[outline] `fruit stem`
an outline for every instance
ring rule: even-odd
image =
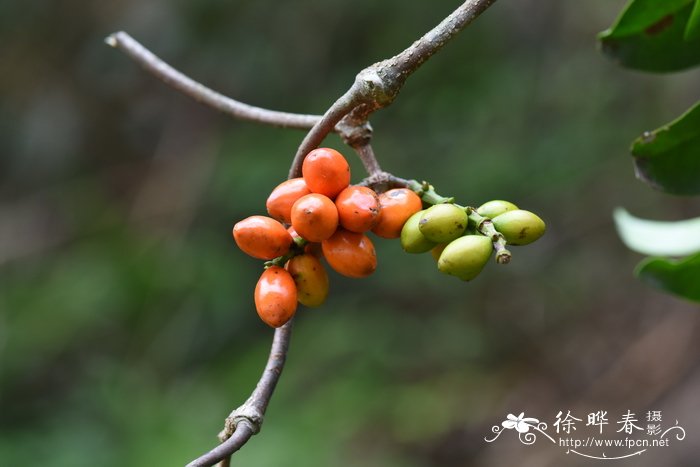
[[[416,193],[422,200],[424,202],[432,205],[446,203],[454,203],[454,197],[444,197],[440,195],[435,191],[434,187],[424,180],[422,183],[415,180],[408,180],[407,187]]]
[[[511,259],[511,253],[506,247],[506,241],[504,236],[496,230],[490,218],[479,215],[475,209],[471,207],[465,207],[469,220],[476,225],[477,230],[482,234],[492,239],[493,247],[496,252],[496,262],[499,264],[508,264]]]
[[[308,242],[308,241],[300,237],[295,237],[294,242],[290,249],[286,254],[265,262],[263,267],[266,269],[270,267],[275,266],[284,267],[287,262],[294,257],[304,253],[304,249]]]
[[[490,218],[479,215],[473,207],[456,204],[453,197],[444,197],[440,195],[435,191],[434,187],[427,182],[419,182],[415,180],[406,180],[406,187],[410,189],[420,196],[423,202],[431,205],[445,203],[453,203],[457,206],[465,210],[468,216],[470,223],[476,226],[476,230],[483,235],[489,237],[492,241],[496,255],[495,259],[498,264],[508,264],[511,259],[511,253],[506,247],[507,243],[504,236],[496,230]]]

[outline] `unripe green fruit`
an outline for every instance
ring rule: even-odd
[[[510,202],[502,200],[493,200],[487,202],[483,204],[477,209],[477,213],[483,217],[487,217],[492,219],[506,212],[516,210],[519,208],[516,205]]]
[[[482,270],[488,261],[493,248],[491,239],[485,236],[479,235],[466,235],[455,240],[447,245],[440,256],[438,263],[438,269],[442,272],[446,274],[455,276],[465,281],[468,281],[476,277]]]
[[[544,233],[546,228],[544,221],[533,213],[525,210],[509,211],[492,219],[493,225],[505,238],[508,243],[512,245],[526,245],[535,241],[541,237]]]
[[[419,228],[419,221],[424,211],[420,211],[413,214],[405,223],[402,229],[400,239],[402,248],[409,253],[423,253],[428,251],[435,247],[435,243],[427,239],[421,232]]]
[[[448,203],[437,204],[424,211],[419,221],[419,227],[420,231],[427,239],[436,243],[447,243],[461,236],[465,231],[468,221],[468,217],[465,211],[454,204]]]

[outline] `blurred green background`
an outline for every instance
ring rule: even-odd
[[[176,67],[216,89],[249,103],[282,110],[321,113],[350,85],[357,71],[404,48],[450,12],[459,2],[339,1],[302,0],[295,2],[201,0],[96,2],[0,2],[0,91],[0,466],[180,466],[213,446],[225,416],[250,394],[264,365],[273,333],[254,312],[252,293],[261,265],[236,249],[229,230],[238,219],[264,212],[265,197],[284,176],[303,133],[239,122],[209,110],[163,85],[102,41],[107,34],[123,28]],[[375,150],[384,169],[406,178],[426,179],[467,205],[501,197],[540,214],[549,225],[545,238],[528,247],[513,249],[514,259],[506,268],[491,264],[475,282],[463,283],[438,273],[430,257],[403,254],[397,241],[375,240],[380,262],[375,275],[359,282],[331,274],[331,297],[321,309],[298,311],[288,362],[260,433],[233,459],[241,466],[546,466],[595,464],[541,442],[526,448],[510,433],[490,445],[483,438],[510,413],[536,417],[551,424],[560,409],[584,418],[587,411],[608,410],[612,422],[625,411],[664,410],[666,426],[678,419],[688,438],[619,465],[696,466],[700,439],[700,318],[696,306],[646,287],[633,278],[632,269],[641,256],[628,251],[617,238],[610,215],[614,206],[624,206],[637,216],[672,220],[700,215],[700,201],[659,194],[635,180],[627,147],[632,138],[677,116],[700,96],[698,71],[662,76],[625,71],[598,54],[594,34],[612,24],[624,1],[501,0],[411,78],[394,104],[373,116]],[[355,182],[363,177],[360,164],[351,159]],[[352,155],[334,135],[327,143]]]

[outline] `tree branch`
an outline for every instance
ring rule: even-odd
[[[355,107],[359,102],[359,96],[355,89],[355,84],[330,107],[323,116],[311,129],[306,135],[296,153],[290,168],[288,179],[301,176],[301,167],[304,157],[312,150],[316,148],[335,127],[337,123]]]
[[[238,119],[285,128],[310,129],[320,120],[322,116],[291,113],[270,110],[246,104],[223,95],[186,76],[162,60],[125,32],[121,31],[112,34],[104,40],[107,44],[120,50],[139,64],[147,71],[175,89],[199,102]]]
[[[387,106],[393,102],[409,76],[413,73],[427,60],[497,0],[467,0],[436,26],[403,51],[393,57],[374,64],[360,71],[350,89],[328,109],[321,121],[315,124],[302,142],[296,154],[289,175],[298,176],[303,159],[311,150],[315,149],[340,121],[343,126],[358,127],[366,123],[371,113]],[[344,137],[348,144],[354,147],[353,142]]]
[[[272,345],[266,366],[254,391],[245,403],[235,410],[227,417],[224,429],[218,436],[222,442],[217,447],[189,463],[186,467],[199,467],[210,466],[229,457],[233,453],[239,449],[255,434],[260,430],[265,412],[283,369],[290,343],[293,320],[291,320],[283,326],[275,330]]]
[[[255,112],[243,112],[234,109],[251,109],[251,107],[220,95],[184,76],[157,58],[124,33],[117,33],[107,39],[108,44],[125,50],[148,70],[168,83],[196,99],[239,118],[295,128],[311,128],[299,146],[289,171],[289,178],[300,176],[303,158],[321,143],[330,132],[338,130],[346,143],[356,150],[373,182],[406,182],[381,171],[370,143],[372,130],[367,120],[371,113],[392,103],[408,77],[443,46],[489,7],[496,0],[467,0],[438,25],[398,55],[370,66],[359,72],[352,86],[320,117],[295,115],[255,108]],[[231,454],[239,449],[260,429],[265,411],[284,366],[291,333],[291,321],[275,331],[269,359],[262,376],[250,398],[226,418],[225,429],[219,434],[222,444],[190,463],[187,467],[210,466],[219,461],[226,465]]]
[[[353,148],[362,162],[364,167],[366,171],[370,177],[375,176],[383,172],[382,171],[381,168],[375,155],[371,144],[368,142],[363,144],[353,145]]]

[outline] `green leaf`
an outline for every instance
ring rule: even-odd
[[[664,72],[680,70],[700,63],[700,34],[696,34],[694,0],[631,0],[615,24],[609,29],[599,34],[602,49],[605,54],[618,61],[624,67],[655,72]],[[689,21],[693,13],[693,21]]]
[[[624,9],[614,25],[609,29],[601,33],[600,36],[611,37],[621,37],[641,32],[661,20],[665,17],[676,12],[695,0],[631,0]]]
[[[631,150],[635,158],[635,167],[637,177],[651,185],[655,188],[672,194],[685,195],[700,194],[700,101],[689,110],[674,121],[651,132],[646,132],[633,142]]]
[[[685,30],[684,35],[684,39],[687,41],[691,41],[700,38],[700,0],[696,0]]]
[[[657,256],[684,256],[700,252],[700,218],[672,222],[647,220],[635,217],[623,208],[617,208],[614,212],[614,218],[619,235],[627,247],[639,253]]]
[[[672,260],[661,258],[647,258],[638,265],[635,271],[635,275],[645,282],[664,291],[680,296],[693,301],[700,302],[700,253],[682,260]]]

